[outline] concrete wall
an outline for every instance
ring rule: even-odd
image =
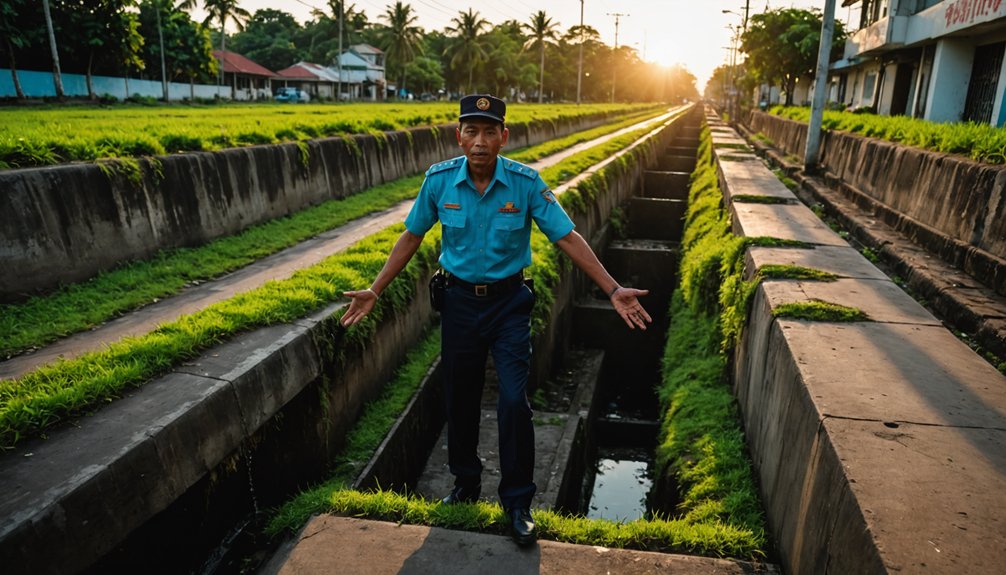
[[[734,387],[771,534],[785,574],[1000,573],[1006,557],[1001,519],[1006,507],[1006,378],[982,359],[822,221],[777,180],[758,157],[716,147],[720,184],[735,234],[747,237],[765,236],[805,242],[807,249],[752,247],[746,251],[745,272],[749,280],[765,265],[798,265],[836,274],[835,282],[770,279],[760,280],[732,363]],[[815,300],[853,307],[867,314],[869,321],[847,322],[807,321],[775,316],[781,305]],[[787,199],[783,204],[750,203],[741,198],[751,195]],[[737,137],[723,129],[713,132],[714,141]]]
[[[331,199],[342,198],[380,184],[422,172],[433,163],[459,155],[453,125],[386,133],[381,139],[370,134],[308,141],[307,162],[303,161],[299,146],[291,143],[139,159],[143,176],[134,182],[113,162],[104,162],[105,170],[94,164],[78,164],[0,172],[0,262],[0,268],[17,272],[0,275],[0,302],[17,301],[25,296],[79,281],[132,260],[148,258],[162,249],[196,246]],[[530,146],[602,124],[606,117],[600,114],[580,119],[510,126],[512,148]]]
[[[99,96],[109,94],[121,100],[137,94],[160,99],[163,95],[162,85],[160,81],[129,79],[119,77],[91,76],[95,94]],[[18,79],[26,98],[55,98],[56,94],[53,74],[48,72],[17,70]],[[201,98],[212,99],[216,97],[231,98],[231,86],[223,86],[169,82],[169,99],[174,100]],[[65,95],[76,97],[87,97],[86,75],[63,73],[61,77]],[[12,98],[16,97],[11,70],[0,68],[0,98]],[[238,92],[238,99],[247,99],[247,93],[243,90]]]
[[[821,162],[835,183],[862,205],[866,205],[887,223],[947,261],[966,271],[1002,295],[1006,293],[1006,167],[976,163],[961,156],[936,153],[845,133],[827,132],[822,139]],[[802,154],[806,137],[806,125],[754,111],[750,123],[751,131],[765,134],[786,154]]]

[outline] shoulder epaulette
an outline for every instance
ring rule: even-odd
[[[511,172],[519,174],[531,179],[535,179],[538,175],[536,170],[519,162],[508,159],[502,159],[505,169]]]
[[[450,160],[449,160],[435,164],[430,167],[426,173],[427,176],[456,167],[460,162],[460,158],[455,158]]]

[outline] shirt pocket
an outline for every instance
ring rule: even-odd
[[[453,212],[442,212],[438,215],[442,225],[443,242],[447,244],[452,250],[464,251],[467,247],[464,242],[464,236],[467,219],[463,213]]]
[[[492,226],[495,233],[495,239],[499,245],[503,245],[509,250],[517,249],[520,245],[525,223],[523,217],[516,215],[494,218]]]

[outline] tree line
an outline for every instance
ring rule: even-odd
[[[313,9],[310,20],[301,25],[289,12],[263,8],[252,14],[240,7],[238,0],[4,0],[0,5],[0,52],[5,53],[19,99],[23,97],[16,70],[55,70],[59,95],[58,71],[85,74],[92,99],[91,75],[119,76],[176,82],[209,83],[218,81],[219,66],[212,53],[214,48],[233,50],[275,72],[303,60],[333,67],[339,53],[354,44],[367,43],[385,51],[386,78],[402,92],[460,94],[489,91],[506,97],[545,101],[651,101],[672,102],[697,98],[696,78],[681,66],[667,68],[642,60],[633,47],[604,45],[596,28],[573,26],[564,31],[541,9],[522,21],[489,22],[475,10],[459,11],[445,29],[427,31],[416,25],[417,14],[408,2],[395,1],[373,20],[363,10],[339,0],[326,0],[325,9]],[[199,3],[208,17],[196,22],[190,13]],[[239,31],[225,34],[228,23]],[[583,76],[579,75],[581,52]]]
[[[817,9],[779,8],[752,15],[747,29],[738,30],[734,39],[736,50],[746,56],[743,63],[728,63],[716,68],[706,86],[704,94],[707,99],[721,101],[731,85],[737,88],[742,105],[750,106],[755,89],[760,86],[778,86],[785,97],[785,105],[792,105],[797,83],[800,79],[811,80],[815,77],[822,24],[822,13]],[[847,34],[842,21],[836,19],[830,55],[831,62],[842,58]]]

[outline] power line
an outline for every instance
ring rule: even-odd
[[[613,16],[615,19],[615,40],[613,53],[613,59],[617,58],[618,38],[620,18],[630,16],[626,13],[607,13],[608,16]],[[611,103],[614,103],[615,99],[615,95],[617,74],[617,62],[612,69],[612,80],[611,99]]]

